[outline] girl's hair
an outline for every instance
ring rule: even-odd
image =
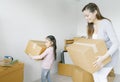
[[[93,12],[97,11],[96,17],[98,20],[107,19],[107,18],[103,17],[101,13],[100,12],[99,8],[98,7],[95,3],[89,3],[86,5],[85,6],[82,10],[82,12],[86,10],[88,10],[92,13],[95,13]],[[88,26],[87,35],[88,33],[88,38],[92,38],[92,36],[94,32],[94,28],[93,27],[94,23],[88,23],[87,28]],[[108,20],[109,20],[110,19],[108,19]]]
[[[56,61],[56,54],[57,56],[56,51],[57,47],[56,44],[56,40],[54,36],[52,35],[50,35],[46,37],[48,39],[53,42],[53,45],[52,45],[54,49],[54,55]]]

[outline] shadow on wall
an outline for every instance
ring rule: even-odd
[[[23,63],[25,64],[24,67],[24,82],[27,82],[25,81],[30,82],[31,82],[31,79],[29,79],[33,77],[31,76],[32,74],[32,70],[31,72],[32,68],[31,70],[32,66],[28,64]],[[28,76],[29,74],[29,78]]]

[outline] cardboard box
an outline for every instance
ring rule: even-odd
[[[85,71],[79,67],[75,66],[73,67],[72,78],[73,82],[94,82],[92,75],[93,74],[89,74],[91,73]]]
[[[73,82],[94,82],[93,77],[91,73],[87,72],[79,67],[77,66],[76,66],[69,64],[64,64],[59,62],[58,65],[58,74],[72,77]],[[114,71],[113,70],[109,73],[108,78],[108,82],[113,82],[113,81],[115,77]]]
[[[43,51],[44,53],[45,48],[46,50],[45,42],[44,41],[30,40],[27,45],[25,51],[26,54],[36,55],[40,55]]]
[[[73,66],[74,68],[74,66],[70,64],[66,64],[59,62],[58,65],[58,74],[68,76],[72,76]]]
[[[113,82],[115,78],[115,74],[113,68],[110,73],[109,72],[107,79],[108,77],[108,82]]]
[[[91,73],[87,72],[79,67],[78,66],[74,66],[73,68],[72,77],[73,82],[94,82],[93,77]],[[113,82],[113,81],[115,77],[115,75],[113,71],[111,71],[108,76],[108,78],[107,76],[108,82]]]
[[[114,82],[114,80],[115,76],[109,76],[107,77],[108,81],[109,82]]]
[[[70,44],[71,44],[75,41],[72,39],[69,39],[67,40],[64,41],[65,46],[64,44],[64,49],[66,52],[66,47]]]
[[[84,37],[73,37],[74,42]]]
[[[90,73],[94,73],[94,72],[99,70],[99,68],[94,68],[93,66],[93,62],[95,62],[97,57],[97,56],[101,56],[105,54],[107,51],[106,45],[104,41],[102,40],[85,39],[82,38],[76,41],[72,44],[67,47],[67,50],[74,64],[74,65],[78,66],[86,71]],[[103,64],[104,65],[105,65],[111,61],[111,58],[110,57],[104,61]]]
[[[17,63],[12,66],[10,67],[4,67],[0,66],[0,82],[23,82],[24,76],[24,64],[22,63]]]

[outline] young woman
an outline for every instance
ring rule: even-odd
[[[111,70],[112,68],[113,70],[115,66],[117,61],[118,61],[119,56],[118,55],[119,43],[113,28],[111,21],[109,19],[102,16],[98,7],[95,3],[90,3],[86,5],[85,6],[82,10],[83,13],[86,20],[87,20],[88,24],[87,27],[88,27],[87,31],[89,40],[90,39],[103,39],[105,42],[107,46],[108,50],[105,55],[101,56],[99,56],[95,62],[92,64],[96,67],[102,68],[100,70],[94,73],[93,74],[94,82],[108,82],[107,80],[107,76]],[[108,64],[103,67],[102,62],[107,58],[110,57],[112,58],[112,61]]]
[[[50,76],[50,70],[52,66],[53,62],[56,58],[56,47],[57,49],[56,44],[56,40],[54,36],[50,35],[46,37],[46,39],[45,44],[47,48],[41,55],[37,56],[31,56],[33,60],[34,59],[43,59],[42,62],[42,69],[41,78],[41,82],[52,82]]]

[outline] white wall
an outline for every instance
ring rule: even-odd
[[[78,1],[80,0],[0,0],[0,38],[1,36],[0,43],[0,56],[9,55],[13,56],[15,59],[19,59],[21,61],[25,63],[25,73],[24,82],[32,82],[40,78],[40,72],[41,62],[39,61],[35,61],[30,59],[24,52],[27,42],[32,39],[39,40],[44,40],[45,37],[50,34],[56,36],[58,48],[58,55],[59,59],[60,50],[63,49],[64,41],[64,39],[69,38],[70,38],[76,35],[77,29],[78,17],[79,13],[79,5]],[[57,62],[56,62],[53,70],[52,71],[52,72],[57,70]]]
[[[84,0],[80,1],[80,12],[79,19],[80,17],[78,25],[77,35],[82,36],[82,35],[86,35],[86,26],[87,24],[82,13],[82,11],[81,11],[84,6],[90,2],[94,2],[95,3],[99,6],[100,10],[104,17],[106,17],[110,19],[111,20],[114,27],[116,33],[119,40],[120,42],[120,31],[119,33],[120,29],[119,27],[120,27],[119,19],[120,21],[120,15],[119,17],[120,13],[119,11],[120,9],[120,3],[119,5],[120,1],[118,0],[114,0],[116,1],[112,0],[108,1],[109,0]],[[120,74],[120,59],[119,62],[117,66],[116,65],[117,69],[117,73]]]
[[[44,39],[47,35],[52,34],[56,36],[58,48],[58,60],[56,61],[59,61],[60,50],[63,49],[64,41],[64,39],[69,38],[70,38],[76,35],[76,31],[78,36],[79,35],[85,35],[86,33],[86,21],[85,21],[83,16],[81,10],[86,3],[93,1],[91,2],[96,2],[100,8],[101,11],[104,16],[110,18],[112,21],[116,32],[119,39],[120,41],[120,35],[118,31],[120,30],[119,26],[120,26],[119,20],[120,18],[119,14],[120,14],[119,10],[117,9],[120,9],[119,0],[113,1],[103,0],[99,1],[95,0],[81,0],[83,1],[77,0],[0,0],[0,38],[1,36],[0,43],[0,56],[9,55],[13,56],[15,59],[19,59],[21,61],[25,63],[25,73],[24,82],[31,82],[36,80],[40,78],[40,74],[41,70],[40,71],[41,62],[32,60],[24,53],[24,50],[28,41],[28,40],[33,39],[40,40],[44,40]],[[51,71],[53,72],[57,70],[57,62],[56,62],[53,70]],[[119,70],[118,68],[118,73],[120,73]]]

